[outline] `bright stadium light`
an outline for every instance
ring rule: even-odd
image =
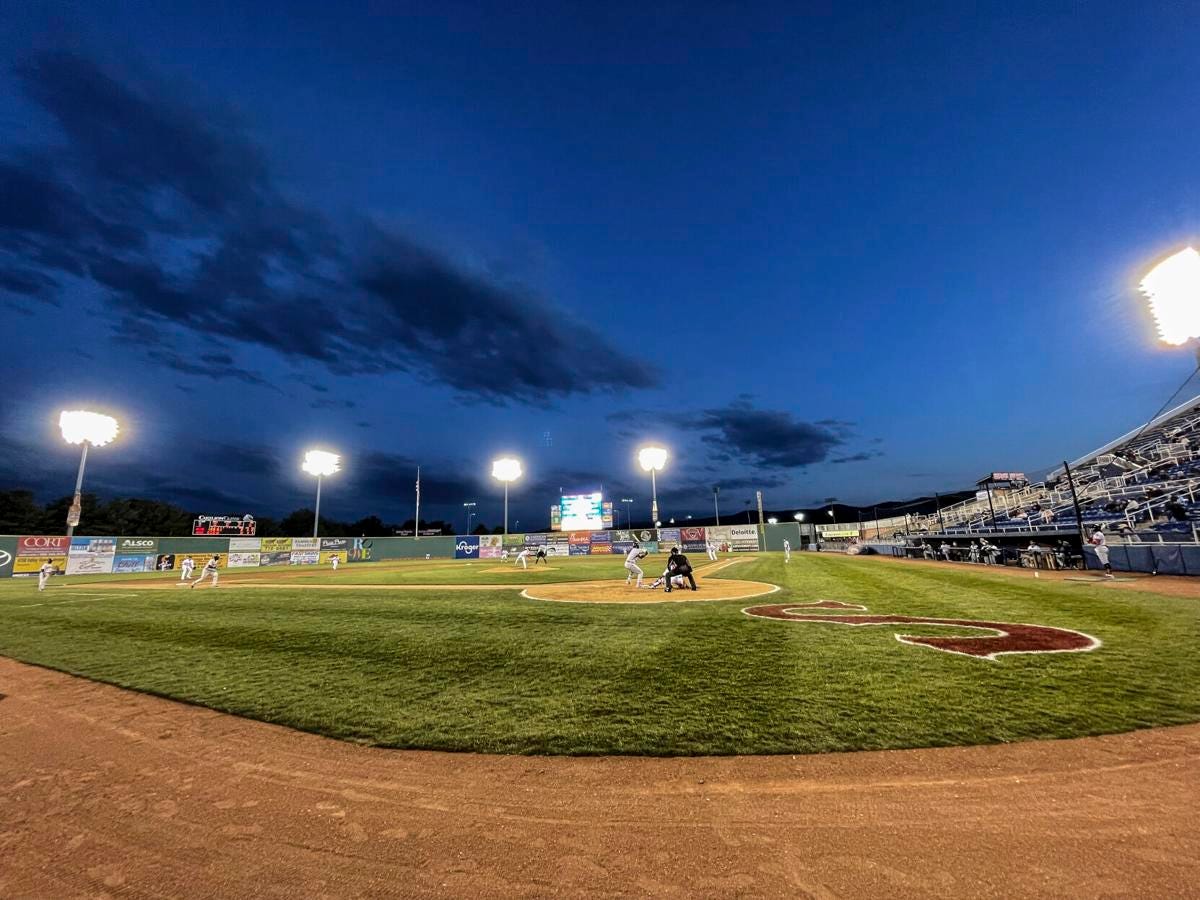
[[[65,410],[60,413],[59,424],[63,438],[67,443],[75,445],[82,444],[81,459],[72,503],[67,513],[67,536],[72,537],[81,515],[81,490],[89,445],[99,447],[112,442],[119,432],[119,425],[116,419],[106,415],[83,410]]]
[[[661,447],[652,445],[641,448],[638,452],[638,461],[644,471],[649,471],[652,479],[652,502],[651,519],[657,522],[659,518],[656,491],[656,472],[663,469],[668,457],[668,451]]]
[[[778,524],[778,519],[775,517],[769,517],[767,521],[769,525],[774,525]]]
[[[303,471],[317,478],[317,488],[313,535],[314,539],[318,535],[320,502],[322,478],[337,473],[341,468],[339,455],[331,452],[319,450],[311,450],[306,452],[301,467]]]
[[[1139,286],[1146,298],[1155,320],[1161,340],[1169,345],[1180,346],[1195,338],[1200,338],[1200,252],[1190,246],[1161,261],[1145,275]]]
[[[523,473],[521,461],[507,456],[492,461],[492,476],[504,483],[504,535],[508,535],[508,503],[509,483],[520,478]]]
[[[803,512],[798,512],[794,514],[794,519],[798,522],[803,522],[805,515]]]

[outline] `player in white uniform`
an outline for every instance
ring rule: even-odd
[[[717,561],[717,548],[715,543],[709,540],[706,544],[707,557],[712,561]]]
[[[510,551],[506,548],[502,549],[501,558],[507,560],[510,556]]]
[[[189,580],[195,567],[195,561],[189,556],[185,557],[181,563],[181,582],[185,582]]]
[[[44,591],[44,590],[51,577],[55,574],[56,570],[54,565],[51,559],[47,559],[45,563],[39,568],[38,592]]]
[[[635,574],[636,576],[636,587],[641,588],[643,585],[644,572],[637,562],[647,556],[647,551],[641,548],[635,543],[626,556],[624,566],[627,571],[627,576],[626,585],[630,584]]]
[[[194,588],[199,584],[203,583],[204,580],[211,575],[213,589],[218,585],[218,573],[219,557],[214,555],[206,564],[199,577],[191,583],[190,588]]]
[[[785,563],[790,563],[791,547],[790,543],[786,538],[783,542],[783,548],[785,556]]]
[[[527,560],[529,552],[528,548],[522,548],[517,555],[515,564],[519,563],[524,570],[528,568]]]
[[[1093,545],[1099,561],[1103,567],[1106,578],[1110,579],[1114,578],[1109,560],[1109,549],[1107,545],[1105,536],[1100,526],[1097,526],[1089,541]]]
[[[337,571],[339,564],[339,557],[336,552],[330,555],[330,561],[332,569],[335,573]]]

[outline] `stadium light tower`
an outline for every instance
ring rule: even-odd
[[[630,508],[630,504],[634,502],[633,498],[621,498],[620,503],[625,504],[626,520],[626,527],[627,529],[631,528]]]
[[[476,506],[476,502],[463,502],[463,507],[467,509],[468,519],[468,524],[466,534],[471,535],[471,521],[474,514],[474,510]]]
[[[60,413],[59,422],[60,429],[65,442],[72,444],[82,444],[82,452],[73,499],[67,515],[67,537],[73,536],[74,530],[79,523],[81,511],[81,491],[89,445],[99,447],[107,444],[114,440],[119,430],[119,425],[116,419],[106,415],[82,410],[65,410]]]
[[[339,455],[331,452],[319,450],[311,450],[306,452],[301,468],[309,474],[317,478],[316,508],[314,518],[313,538],[317,538],[318,534],[321,487],[323,477],[337,473],[341,468]]]
[[[1200,337],[1200,252],[1190,246],[1161,261],[1145,275],[1139,286],[1148,303],[1162,341],[1173,346],[1180,346]]]
[[[508,535],[508,501],[509,483],[520,478],[523,474],[521,462],[515,458],[505,457],[494,460],[492,464],[492,476],[504,483],[504,535]]]
[[[653,521],[658,522],[659,518],[656,491],[656,472],[662,470],[668,457],[668,453],[666,449],[656,446],[642,447],[638,452],[638,459],[643,471],[650,471],[652,482],[652,504],[651,517]]]

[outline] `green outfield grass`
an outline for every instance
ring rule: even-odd
[[[829,555],[799,554],[786,567],[778,554],[765,554],[721,574],[781,584],[784,592],[756,600],[635,606],[560,604],[522,599],[516,589],[382,591],[374,583],[530,584],[535,572],[491,573],[501,561],[385,563],[316,571],[226,571],[219,590],[139,590],[139,582],[172,580],[170,575],[132,576],[103,591],[82,578],[58,580],[40,596],[32,579],[0,582],[0,654],[128,687],[332,736],[386,746],[514,753],[591,754],[795,753],[982,743],[1095,734],[1200,720],[1200,602],[1142,592]],[[756,620],[741,614],[743,606],[818,599],[861,602],[873,612],[1037,623],[1079,629],[1105,642],[1096,652],[1001,657],[995,662],[902,645],[890,630]],[[619,557],[558,560],[537,581],[587,580],[622,576]],[[361,590],[308,590],[306,586],[326,581],[362,585]],[[240,578],[286,584],[275,588],[238,588]]]

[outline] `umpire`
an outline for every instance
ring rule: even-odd
[[[685,577],[690,585],[690,589],[694,591],[698,590],[693,574],[693,570],[686,556],[680,552],[678,547],[673,547],[668,560],[665,592],[671,592],[671,576],[680,576]]]

